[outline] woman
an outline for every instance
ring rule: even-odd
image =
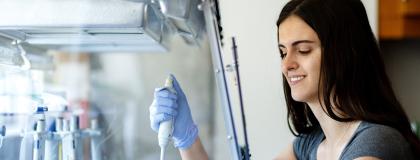
[[[385,71],[384,66],[377,43],[369,25],[365,9],[360,0],[293,0],[288,2],[281,12],[277,22],[279,50],[282,61],[283,84],[287,104],[290,129],[298,137],[275,159],[350,159],[365,160],[388,159],[413,159],[420,156],[420,141],[411,130],[409,121],[400,104],[395,96]],[[176,82],[175,87],[179,93],[177,97],[164,89],[160,89],[155,92],[155,100],[150,108],[152,128],[156,131],[160,121],[175,117],[174,141],[180,152],[183,159],[208,159],[197,135],[197,130],[193,122],[185,96]]]
[[[282,58],[282,67],[284,83],[284,91],[288,108],[288,113],[293,127],[292,131],[298,136],[285,154],[280,155],[278,159],[295,157],[301,159],[415,159],[420,151],[420,141],[411,130],[409,121],[400,104],[393,93],[389,80],[385,72],[384,65],[374,36],[370,28],[365,10],[360,0],[292,0],[284,7],[277,21],[280,53]]]

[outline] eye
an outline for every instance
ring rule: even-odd
[[[287,54],[287,52],[285,48],[281,47],[279,47],[279,51],[280,53],[281,59],[285,59],[284,58]]]
[[[311,52],[311,49],[309,48],[302,48],[298,49],[298,52],[302,54],[306,54]]]

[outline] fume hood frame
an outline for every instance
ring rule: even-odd
[[[151,3],[137,2],[120,0],[66,0],[62,1],[50,0],[40,0],[35,2],[26,0],[16,0],[12,1],[0,1],[0,5],[3,9],[0,12],[0,35],[39,47],[43,48],[77,52],[143,51],[152,51],[163,52],[167,51],[167,43],[169,36],[167,25],[163,19],[162,14],[153,8]]]

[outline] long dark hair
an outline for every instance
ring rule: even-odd
[[[388,77],[386,73],[382,57],[374,35],[370,27],[365,9],[360,0],[291,0],[285,6],[281,12],[277,22],[277,28],[287,18],[292,15],[296,15],[305,21],[317,34],[320,40],[322,48],[321,61],[320,82],[318,86],[320,93],[319,101],[322,102],[324,110],[331,118],[341,122],[360,120],[378,124],[386,125],[397,129],[406,139],[410,144],[412,149],[416,156],[420,156],[420,141],[416,135],[412,132],[409,120],[393,91]],[[288,110],[288,120],[289,128],[295,136],[302,134],[309,133],[319,127],[319,123],[312,112],[306,104],[302,102],[298,102],[292,99],[290,87],[286,79],[283,74],[284,92]],[[337,109],[346,115],[344,116],[338,115],[332,111]]]

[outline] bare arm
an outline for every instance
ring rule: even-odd
[[[196,140],[191,147],[185,150],[179,150],[182,158],[182,160],[208,160],[208,156],[203,146],[199,137],[198,136]]]
[[[293,149],[293,145],[294,144],[290,143],[285,150],[283,150],[277,157],[276,156],[274,160],[296,160],[296,159]]]

